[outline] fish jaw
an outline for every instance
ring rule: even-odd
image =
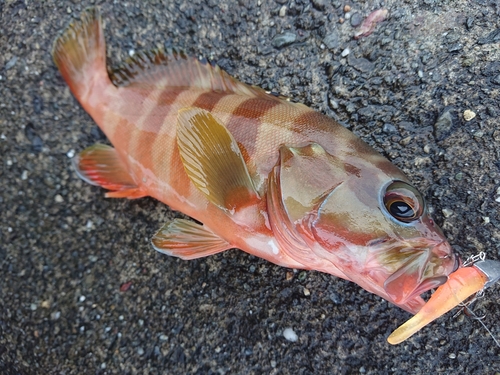
[[[435,240],[425,237],[406,240],[399,238],[388,239],[377,244],[369,246],[368,253],[364,266],[374,282],[382,287],[385,295],[381,296],[390,302],[412,313],[417,313],[424,303],[420,295],[445,283],[449,275],[457,269],[461,263],[459,256],[455,254],[447,241],[443,238]]]
[[[433,247],[410,249],[405,251],[413,251],[414,255],[408,257],[408,260],[395,272],[387,277],[383,285],[391,301],[396,304],[403,304],[407,301],[431,289],[433,289],[445,283],[449,274],[456,269],[456,262],[455,257],[448,243],[444,241]],[[449,250],[445,252],[446,256],[440,255],[436,255],[436,252],[440,253],[444,251],[443,248],[448,248]]]

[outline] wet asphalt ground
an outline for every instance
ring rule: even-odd
[[[284,269],[234,249],[209,258],[186,262],[155,253],[148,241],[167,219],[181,215],[149,197],[134,201],[105,199],[103,190],[81,182],[71,169],[70,156],[96,142],[106,142],[102,134],[70,93],[49,56],[52,42],[69,20],[94,3],[101,6],[108,45],[108,64],[115,67],[134,51],[173,45],[197,56],[207,56],[240,80],[293,98],[339,120],[404,170],[424,195],[454,248],[465,258],[484,250],[488,259],[500,259],[500,4],[495,0],[462,1],[374,1],[344,2],[335,0],[183,1],[44,1],[0,0],[0,270],[0,374],[8,374],[500,374],[500,350],[479,322],[447,314],[399,346],[390,346],[385,338],[411,315],[350,283],[325,274]],[[477,304],[477,311],[486,314],[483,323],[500,339],[500,287],[496,286]],[[390,14],[369,36],[354,40],[355,27],[373,10],[386,7]],[[295,342],[287,340],[282,333],[290,327],[298,337]]]

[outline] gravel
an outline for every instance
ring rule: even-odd
[[[133,52],[164,45],[179,47],[194,55],[208,57],[240,80],[289,96],[339,120],[405,171],[424,196],[454,248],[465,257],[485,250],[488,259],[500,259],[500,132],[498,128],[499,10],[494,1],[384,1],[389,16],[369,36],[354,40],[353,16],[364,18],[379,7],[380,2],[350,2],[351,22],[340,23],[346,3],[338,1],[171,1],[0,1],[0,205],[2,212],[0,219],[0,374],[362,374],[500,373],[500,350],[479,322],[448,314],[396,347],[384,341],[410,315],[351,283],[318,272],[292,271],[235,250],[186,263],[154,252],[148,240],[165,221],[179,215],[153,199],[127,200],[105,199],[102,189],[82,183],[71,169],[70,155],[106,138],[72,96],[52,62],[50,51],[53,40],[70,19],[92,4],[100,4],[105,22],[109,64],[116,67]],[[499,339],[500,288],[496,285],[476,306],[487,314],[483,321]],[[290,326],[301,335],[296,342],[285,340],[282,333]],[[293,44],[272,45],[281,35],[296,35]],[[477,115],[468,122],[461,116],[467,109]],[[435,125],[450,108],[450,116]],[[280,18],[280,7],[286,6],[286,13]]]

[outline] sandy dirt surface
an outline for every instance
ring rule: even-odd
[[[447,314],[399,346],[390,346],[385,338],[411,315],[350,283],[325,274],[284,269],[236,250],[189,262],[156,254],[148,241],[165,220],[180,215],[159,202],[148,198],[133,201],[104,199],[102,189],[85,184],[72,172],[70,156],[105,137],[69,92],[50,57],[51,43],[64,26],[87,6],[99,4],[105,21],[109,66],[117,66],[132,52],[162,46],[176,46],[194,55],[208,57],[241,80],[293,98],[339,120],[404,170],[424,195],[454,248],[465,257],[483,250],[490,259],[500,259],[500,7],[496,0],[458,1],[361,1],[348,3],[336,0],[182,1],[42,1],[0,0],[0,270],[0,374],[429,374],[500,374],[500,350],[479,322]],[[486,314],[484,322],[500,339],[500,287],[494,287],[476,307]],[[369,36],[354,40],[355,28],[369,13],[384,6],[389,16]],[[289,327],[297,334],[297,342],[288,341],[282,334]],[[476,114],[469,122],[464,119],[466,109]],[[346,15],[344,5],[352,7]]]

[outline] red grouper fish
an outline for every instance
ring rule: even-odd
[[[79,19],[70,24],[54,43],[53,59],[74,95],[115,147],[97,144],[82,151],[74,160],[76,171],[83,180],[109,190],[105,197],[137,198],[151,196],[202,223],[180,219],[169,221],[153,236],[152,245],[160,252],[185,259],[193,259],[236,248],[285,267],[322,271],[356,283],[365,289],[414,314],[426,304],[419,295],[444,283],[461,262],[429,215],[422,197],[400,170],[337,122],[307,107],[267,93],[262,89],[241,83],[217,67],[174,51],[155,51],[135,55],[127,65],[109,76],[107,70],[105,44],[99,11],[89,8]]]

